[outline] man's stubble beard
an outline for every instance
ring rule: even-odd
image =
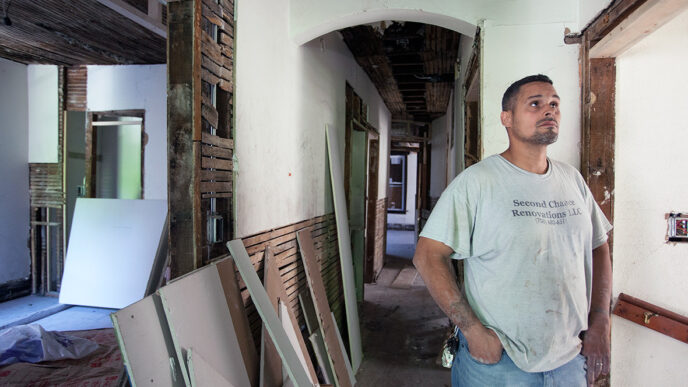
[[[553,129],[549,129],[543,133],[537,133],[525,140],[531,144],[540,145],[548,145],[552,144],[557,141],[558,137],[558,133],[556,133]]]
[[[553,130],[555,129],[549,129],[545,132],[541,133],[536,133],[529,137],[522,136],[518,131],[513,131],[513,135],[522,142],[535,145],[548,145],[552,144],[557,141],[558,137],[558,133]]]

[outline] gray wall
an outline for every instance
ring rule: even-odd
[[[27,241],[29,234],[28,129],[28,99],[27,66],[0,58],[0,215],[0,285],[15,280],[27,278],[30,273],[30,257]]]

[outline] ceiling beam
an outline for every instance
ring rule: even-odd
[[[163,25],[158,15],[160,15],[160,9],[159,5],[152,4],[150,2],[159,3],[159,0],[148,0],[148,11],[149,13],[156,10],[159,11],[153,16],[149,15],[128,4],[121,0],[95,0],[103,5],[122,15],[162,37],[166,39],[167,37],[167,27]]]

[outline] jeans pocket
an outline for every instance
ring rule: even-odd
[[[478,360],[472,355],[468,346],[469,345],[465,345],[465,347],[466,353],[469,359],[475,363],[484,366],[493,366],[501,362],[503,358],[504,354],[504,350],[501,352],[499,360],[495,363],[484,363]]]

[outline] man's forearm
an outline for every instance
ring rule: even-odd
[[[432,243],[422,237],[418,244],[414,257],[413,262],[424,281],[432,297],[438,305],[451,320],[455,324],[463,331],[467,331],[473,326],[480,323],[467,301],[459,289],[454,275],[450,266],[448,257],[451,251],[443,252],[434,251]]]
[[[593,266],[592,293],[589,318],[589,324],[594,324],[599,322],[608,323],[609,319],[609,314],[612,286],[612,269],[608,243],[606,243],[593,250]]]

